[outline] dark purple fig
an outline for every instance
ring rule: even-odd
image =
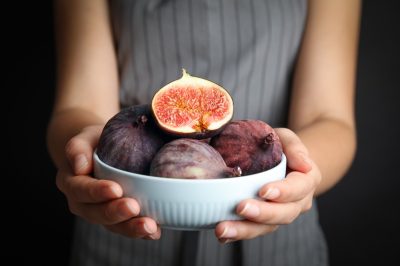
[[[269,170],[280,163],[282,156],[282,146],[279,138],[274,129],[269,125],[263,121],[259,120],[237,120],[229,123],[220,134],[211,139],[210,144],[212,146],[220,153],[229,167],[238,166],[242,169],[243,175],[247,175]]]
[[[164,137],[152,118],[151,111],[148,105],[136,105],[123,109],[109,120],[106,124],[101,134],[97,149],[97,153],[100,159],[105,163],[116,168],[134,173],[145,174],[149,173],[150,164],[155,154],[162,146],[165,142]]]
[[[150,170],[150,174],[154,176],[187,179],[207,179],[239,176],[241,175],[241,171],[239,167],[227,167],[222,157],[215,149],[205,142],[200,140],[185,138],[180,138],[167,143],[161,148],[152,161]]]

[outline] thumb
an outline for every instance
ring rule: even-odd
[[[78,134],[70,139],[67,143],[65,148],[66,156],[73,171],[77,175],[83,175],[92,173],[93,167],[92,157],[95,147],[96,147],[102,130],[102,126],[90,126],[85,128]]]
[[[284,154],[287,156],[288,167],[292,170],[297,171],[304,173],[305,173],[309,172],[312,168],[312,162],[308,155],[302,151],[289,151]]]
[[[292,131],[288,129],[284,128],[277,128],[276,131],[280,139],[282,144],[283,150],[287,158],[288,166],[291,170],[297,171],[305,173],[309,172],[312,168],[312,162],[308,155],[308,150],[298,136]]]

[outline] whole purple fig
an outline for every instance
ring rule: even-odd
[[[150,169],[150,174],[154,176],[187,179],[205,179],[229,177],[242,175],[239,167],[235,167],[231,168],[227,167],[222,157],[215,149],[205,142],[200,140],[185,138],[180,138],[167,143],[161,148],[152,161]]]
[[[279,138],[274,129],[269,125],[263,121],[259,120],[237,120],[229,123],[220,134],[211,139],[210,144],[212,146],[220,153],[229,167],[236,166],[238,165],[242,169],[243,175],[247,175],[265,171],[272,168],[280,163],[282,156],[282,146]]]
[[[156,153],[162,146],[165,142],[164,137],[156,125],[152,117],[150,109],[148,105],[135,105],[121,110],[107,122],[101,134],[97,149],[97,153],[100,159],[105,163],[119,169],[141,174],[148,174],[151,161]]]

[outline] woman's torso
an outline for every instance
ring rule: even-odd
[[[275,126],[284,126],[286,118],[289,93],[290,79],[303,31],[306,13],[306,5],[304,0],[275,1],[269,0],[237,1],[229,0],[154,0],[142,1],[117,0],[111,2],[111,15],[115,36],[120,75],[120,98],[123,106],[139,103],[149,103],[155,91],[171,81],[180,78],[183,67],[193,75],[208,79],[221,85],[231,93],[235,104],[235,119],[250,118],[262,119]]]
[[[183,67],[193,75],[211,80],[221,85],[229,91],[234,99],[234,119],[261,119],[274,126],[286,126],[291,77],[302,35],[306,17],[306,0],[254,0],[250,1],[236,0],[111,0],[110,7],[120,74],[120,98],[122,106],[150,102],[155,91],[169,82],[179,78]],[[213,231],[201,231],[197,234],[177,231],[163,230],[161,240],[155,241],[136,239],[130,239],[110,233],[101,226],[88,224],[81,220],[77,219],[72,261],[72,265],[184,265],[189,258],[189,265],[252,265],[327,265],[327,254],[324,239],[318,221],[317,209],[315,205],[310,211],[302,215],[293,224],[281,226],[275,233],[253,239],[224,245],[218,243]],[[188,259],[186,246],[192,246],[195,250]]]

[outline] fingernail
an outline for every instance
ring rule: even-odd
[[[220,238],[219,241],[220,243],[225,244],[230,243],[234,241],[234,239],[224,238]]]
[[[280,196],[280,192],[279,189],[275,188],[269,188],[266,192],[262,197],[266,199],[272,200],[278,198]]]
[[[125,202],[123,206],[120,208],[120,212],[119,215],[124,218],[126,218],[135,215],[137,211],[136,210],[134,206],[130,203],[129,202]]]
[[[120,189],[116,186],[104,185],[95,191],[97,192],[95,192],[97,196],[98,197],[102,199],[113,199],[121,197],[122,195],[121,189]]]
[[[237,235],[237,230],[235,228],[231,227],[225,227],[224,231],[223,232],[220,237],[221,238],[235,238]]]
[[[121,187],[115,186],[110,186],[110,189],[114,197],[120,197],[122,196],[122,192],[120,188]]]
[[[88,161],[85,155],[81,154],[79,155],[75,158],[74,165],[75,171],[77,171],[87,166],[88,165]]]
[[[260,215],[260,208],[259,210],[258,206],[248,203],[246,203],[244,207],[239,213],[240,215],[244,215],[248,217],[256,217]]]
[[[156,235],[152,234],[148,235],[148,236],[151,240],[155,240],[159,239]]]
[[[153,234],[156,232],[150,228],[148,224],[144,223],[143,227],[144,227],[145,232],[149,234]]]

